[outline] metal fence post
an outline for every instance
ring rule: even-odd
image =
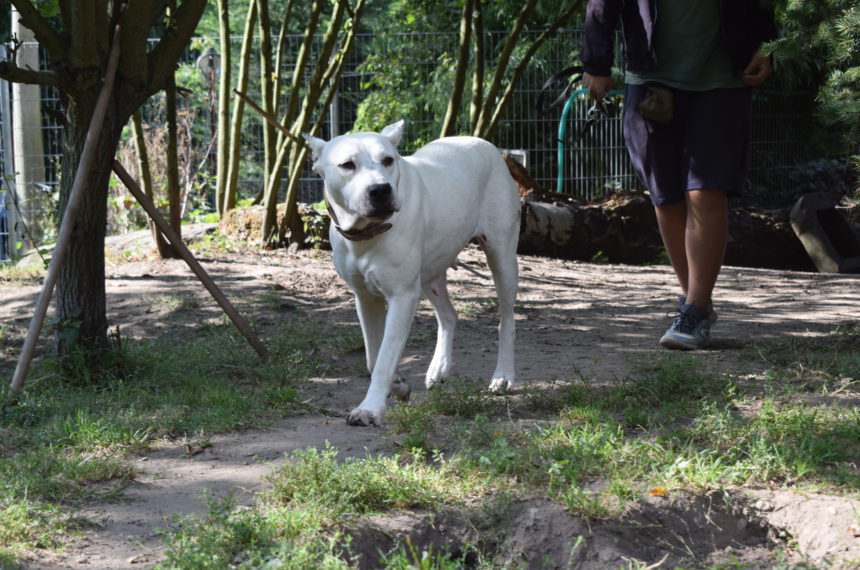
[[[17,249],[16,244],[18,240],[16,233],[16,215],[13,201],[15,196],[14,173],[11,128],[11,110],[9,94],[10,88],[9,82],[4,79],[0,79],[0,175],[2,179],[0,183],[0,262],[10,261]],[[0,45],[0,60],[5,60],[7,56],[5,45]]]

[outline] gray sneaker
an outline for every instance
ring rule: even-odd
[[[692,350],[704,348],[710,343],[710,327],[716,316],[713,311],[707,311],[694,305],[684,304],[680,308],[673,324],[660,339],[661,346],[671,349]],[[711,319],[714,314],[713,321]]]
[[[715,324],[718,319],[718,315],[713,308],[713,305],[711,305],[708,310],[708,316],[709,326]],[[679,298],[679,312],[681,307],[683,307],[686,303],[686,297],[682,295]]]

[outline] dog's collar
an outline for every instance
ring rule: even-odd
[[[391,229],[392,224],[385,222],[372,222],[359,230],[343,230],[340,226],[336,215],[329,201],[327,194],[325,194],[324,199],[328,214],[337,231],[345,238],[351,241],[364,241],[372,238]]]

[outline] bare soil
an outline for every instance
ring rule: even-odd
[[[791,560],[810,560],[823,567],[850,567],[860,559],[860,502],[836,496],[784,489],[738,488],[702,495],[679,492],[662,497],[647,497],[618,520],[594,524],[572,516],[560,506],[538,497],[510,505],[487,528],[477,529],[467,506],[438,513],[397,513],[363,520],[355,526],[353,546],[365,554],[363,567],[372,568],[376,550],[409,535],[416,544],[457,545],[477,537],[492,542],[501,559],[523,562],[529,568],[615,568],[634,558],[656,567],[671,567],[688,555],[715,564],[736,561],[747,568],[768,568],[774,565],[774,549],[783,548]],[[205,513],[204,492],[215,498],[235,494],[239,502],[250,503],[268,473],[291,451],[330,443],[349,455],[398,452],[398,439],[384,429],[349,427],[345,415],[362,399],[367,383],[361,352],[328,355],[342,364],[331,377],[309,378],[303,390],[321,412],[280,419],[267,428],[213,435],[210,448],[190,457],[183,442],[159,442],[144,456],[130,458],[140,474],[119,501],[86,504],[76,515],[90,523],[57,554],[43,555],[28,568],[149,568],[162,558],[163,542],[158,529],[171,524],[171,516]],[[658,356],[657,342],[678,299],[670,267],[606,265],[521,256],[517,348],[518,378],[523,383],[540,383],[582,375],[599,386],[619,381],[629,374],[634,361]],[[860,277],[735,267],[725,267],[715,293],[719,315],[712,347],[695,354],[710,369],[755,377],[766,366],[754,357],[756,346],[822,342],[838,328],[860,324]],[[276,252],[232,254],[200,261],[227,295],[254,324],[265,343],[267,333],[285,320],[311,318],[322,325],[356,323],[350,292],[334,273],[329,252]],[[148,240],[140,234],[113,241],[110,260],[130,251],[134,261],[109,262],[107,285],[109,320],[124,336],[143,339],[167,335],[184,335],[202,322],[220,322],[221,311],[182,261],[152,259]],[[487,299],[493,297],[492,281],[479,250],[470,247],[460,256],[461,268],[449,272],[451,295],[461,312],[455,351],[457,376],[489,379],[495,360],[495,314]],[[424,398],[423,374],[432,354],[435,320],[426,301],[420,308],[400,371],[411,383],[415,400]],[[28,325],[38,287],[0,287],[0,318],[20,333]],[[164,295],[198,297],[198,307],[170,314],[158,299]],[[856,407],[860,402],[856,391],[818,398]]]

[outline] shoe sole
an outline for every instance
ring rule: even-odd
[[[694,342],[685,342],[672,337],[664,337],[660,339],[660,345],[665,348],[669,349],[686,350],[696,350],[704,348],[707,345],[701,345]]]

